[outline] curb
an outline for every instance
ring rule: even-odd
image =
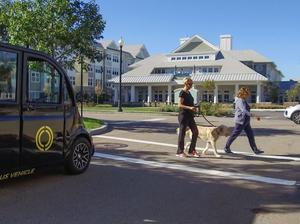
[[[275,112],[283,112],[287,109],[251,109],[251,111],[260,111]]]
[[[108,123],[104,122],[104,125],[99,128],[89,130],[89,132],[91,136],[96,135],[103,134],[108,128]]]

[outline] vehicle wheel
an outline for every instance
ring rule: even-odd
[[[76,139],[71,149],[69,154],[65,159],[65,168],[68,173],[73,174],[79,174],[85,171],[88,167],[90,163],[91,157],[91,145],[89,141],[85,138],[81,137],[77,139]]]
[[[296,124],[300,124],[300,111],[296,111],[298,112],[294,112],[292,115],[291,120],[295,122]]]

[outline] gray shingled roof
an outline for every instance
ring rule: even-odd
[[[267,81],[267,78],[262,75],[258,73],[239,73],[231,74],[233,73],[228,74],[212,73],[208,73],[204,74],[195,74],[191,75],[191,79],[192,78],[194,82],[202,82],[206,80],[223,81]],[[167,83],[173,80],[174,76],[173,74],[152,74],[154,75],[128,76],[130,75],[122,76],[122,83],[127,83],[125,84],[132,83]],[[119,83],[119,76],[118,76],[108,81],[114,83]]]
[[[222,50],[222,54],[223,53],[225,57],[228,56],[235,59],[239,61],[251,61],[259,63],[259,62],[264,63],[270,63],[273,61],[269,59],[253,50],[234,50],[228,51]]]
[[[174,76],[173,74],[154,74],[152,75],[146,75],[136,76],[138,75],[132,76],[128,75],[124,76],[122,76],[122,83],[166,83],[171,82]],[[119,83],[119,76],[118,76],[109,80],[109,82],[115,83]]]
[[[258,73],[238,73],[234,74],[230,73],[231,74],[210,73],[206,73],[208,74],[193,74],[191,77],[194,82],[201,82],[206,80],[223,81],[267,81],[268,79],[262,75]]]
[[[147,50],[143,44],[138,44],[136,45],[124,45],[123,50],[127,52],[131,53],[132,56],[136,58],[136,57],[140,57],[145,58],[150,56]]]

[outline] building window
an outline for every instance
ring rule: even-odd
[[[202,72],[205,73],[207,72],[207,68],[203,67],[205,68],[202,68]]]
[[[199,56],[200,61],[202,58],[203,60],[203,56]]]
[[[197,56],[193,56],[193,59],[196,60],[199,58]]]
[[[31,75],[31,82],[34,83],[40,83],[40,74],[35,72],[32,72]]]
[[[229,102],[229,92],[230,91],[226,90],[224,92],[224,102]]]
[[[97,73],[101,73],[101,68],[95,68],[95,72]]]
[[[208,101],[208,97],[207,96],[208,92],[206,91],[204,91],[202,97],[202,101],[207,102]]]
[[[73,76],[69,76],[70,81],[73,86],[75,86],[75,77]],[[50,81],[50,80],[49,79],[49,81]]]
[[[219,68],[214,68],[214,72],[217,73],[219,72]]]
[[[209,56],[204,56],[204,59],[209,59]]]
[[[111,55],[109,54],[108,53],[106,59],[109,61],[111,61]]]
[[[16,53],[9,52],[0,50],[0,90],[1,88],[0,95],[0,102],[2,103],[7,101],[11,101],[12,102],[16,100],[16,88],[17,82],[16,78],[17,74],[17,68],[18,62]]]
[[[93,78],[88,78],[88,86],[93,86]]]
[[[218,102],[223,102],[222,95],[220,94],[218,94]]]
[[[113,58],[113,62],[117,62],[118,64],[119,60],[119,57],[114,55]]]
[[[213,68],[209,67],[211,68],[208,68],[208,72],[211,73],[213,72]]]
[[[181,57],[177,57],[176,60],[181,60]]]
[[[160,102],[164,101],[162,99],[162,91],[159,91],[158,100]]]
[[[192,60],[192,57],[190,56],[189,55],[188,60]]]
[[[186,57],[182,57],[182,60],[186,60]]]
[[[173,61],[177,58],[173,57],[172,56],[171,61]]]
[[[88,71],[92,72],[93,70],[92,66],[90,65],[88,65]]]

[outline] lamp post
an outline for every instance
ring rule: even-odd
[[[83,116],[83,58],[84,57],[80,56],[80,66],[81,64],[80,71],[81,69],[80,75],[81,79],[79,80],[81,80],[80,84],[80,88],[81,102],[81,119]]]
[[[121,39],[118,41],[120,49],[120,68],[119,83],[119,93],[118,108],[118,112],[122,112],[122,94],[121,90],[122,86],[122,78],[121,80],[122,76],[122,49],[124,45],[124,42],[121,36]]]

